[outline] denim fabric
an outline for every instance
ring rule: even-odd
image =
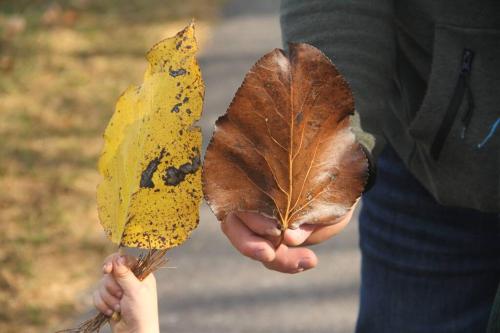
[[[471,333],[485,332],[493,300],[500,281],[500,225],[499,214],[489,214],[462,208],[446,207],[438,204],[407,170],[392,148],[387,146],[379,158],[377,181],[373,188],[364,195],[360,220],[360,245],[362,253],[362,277],[359,315],[356,333]]]

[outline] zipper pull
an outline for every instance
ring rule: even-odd
[[[470,49],[465,48],[463,51],[462,62],[461,74],[464,75],[466,75],[470,73],[472,68],[472,63],[474,55],[474,52]]]

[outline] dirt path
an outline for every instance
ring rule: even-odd
[[[259,264],[243,257],[234,250],[220,232],[218,223],[207,207],[203,205],[200,226],[188,243],[170,254],[170,265],[177,269],[165,269],[158,274],[160,304],[161,330],[165,333],[281,333],[320,333],[333,332],[348,333],[353,331],[357,310],[357,298],[359,283],[359,252],[357,246],[357,226],[354,222],[336,239],[317,248],[321,263],[315,270],[292,276],[269,271]],[[256,1],[236,0],[230,2],[224,11],[224,16],[212,32],[213,39],[207,44],[201,56],[200,61],[207,87],[204,118],[201,124],[205,134],[205,144],[211,134],[213,124],[217,117],[224,112],[247,70],[259,57],[273,48],[281,46],[278,11],[279,1]]]

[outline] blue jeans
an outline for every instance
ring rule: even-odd
[[[360,216],[360,245],[362,253],[362,277],[359,314],[356,333],[485,333],[490,310],[500,279],[500,229],[499,214],[490,214],[462,208],[446,207],[437,203],[432,197],[407,170],[392,148],[387,147],[378,160],[378,172],[376,184],[363,198],[363,205]]]

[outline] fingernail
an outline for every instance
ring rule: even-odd
[[[259,261],[266,261],[266,263],[269,259],[268,255],[266,254],[266,250],[264,249],[259,249],[261,250],[257,250],[254,255],[254,258]]]
[[[265,230],[265,234],[271,236],[276,237],[281,235],[281,231],[275,227],[272,227]]]
[[[113,315],[113,311],[109,309],[109,310],[106,311],[106,314],[109,316]]]
[[[298,270],[301,271],[309,269],[313,267],[313,263],[311,259],[309,258],[302,258],[299,262],[298,266]]]
[[[117,264],[120,265],[125,265],[125,258],[122,256],[120,256],[117,260]]]

